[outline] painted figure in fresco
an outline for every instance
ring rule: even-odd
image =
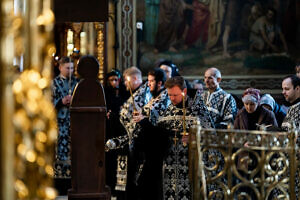
[[[157,33],[158,25],[159,14],[160,0],[145,0],[145,24],[147,25],[145,29],[145,40],[148,44],[153,45],[154,45],[155,39],[155,34]]]
[[[58,137],[57,141],[55,161],[54,170],[54,176],[57,182],[64,181],[64,179],[70,180],[71,176],[70,143],[70,113],[69,108],[71,101],[71,97],[74,89],[78,81],[73,75],[73,68],[74,70],[73,61],[68,57],[62,57],[59,61],[59,68],[60,74],[54,79],[52,83],[52,87],[53,103],[56,109],[57,114]],[[65,190],[61,192],[66,192]]]
[[[256,3],[251,7],[251,11],[249,17],[248,15],[247,24],[248,30],[250,31],[252,26],[256,21],[259,18],[263,15],[263,9],[261,4],[260,3]]]
[[[183,31],[181,31],[181,26],[184,22],[184,10],[190,7],[182,0],[161,0],[160,4],[159,19],[158,28],[155,40],[155,52],[160,52],[169,50],[169,51],[173,52],[177,52],[180,41],[178,40],[183,36],[179,34]]]
[[[276,11],[272,8],[268,8],[266,14],[263,16],[257,19],[255,23],[252,26],[249,41],[250,39],[250,50],[256,50],[262,52],[280,52],[282,48],[279,47],[283,45],[283,50],[287,53],[288,49],[285,38],[279,26],[277,25],[276,20]]]
[[[295,67],[296,74],[300,79],[300,62],[298,63],[297,63]]]
[[[229,0],[228,3],[225,16],[225,26],[223,35],[222,39],[223,45],[223,57],[227,58],[231,57],[228,51],[228,43],[230,35],[233,31],[237,31],[239,24],[239,18],[241,17],[241,13],[242,7],[245,2],[244,0]]]
[[[206,44],[206,43],[208,39],[208,30],[210,15],[209,7],[207,3],[209,2],[203,2],[198,0],[194,0],[192,4],[193,8],[193,12],[191,25],[188,30],[185,40],[185,44],[189,47],[189,46],[194,45],[198,46],[202,44]]]
[[[215,46],[218,41],[220,36],[222,32],[222,23],[224,18],[225,8],[224,2],[219,0],[210,0],[209,5],[210,17],[209,22],[208,37],[208,41],[206,47],[208,49],[210,49]]]

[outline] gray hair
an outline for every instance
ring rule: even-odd
[[[205,71],[212,70],[214,72],[214,76],[217,78],[221,78],[221,74],[220,70],[214,67],[210,68],[209,68]]]
[[[123,74],[125,76],[131,76],[136,75],[141,81],[142,79],[142,75],[141,71],[136,67],[134,66],[131,67],[126,69]]]

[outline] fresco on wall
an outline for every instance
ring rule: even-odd
[[[214,66],[219,67],[224,75],[245,75],[294,73],[295,62],[299,61],[300,57],[299,36],[299,27],[297,30],[296,11],[296,0],[142,0],[137,2],[137,22],[143,22],[143,27],[139,26],[137,30],[138,62],[141,69],[145,72],[154,66],[154,63],[163,58],[172,60],[180,69],[182,75],[203,75],[204,70],[209,67]]]

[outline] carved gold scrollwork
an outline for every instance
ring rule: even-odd
[[[214,189],[209,191],[208,195],[208,199],[218,199],[222,200],[220,199],[226,199],[224,200],[230,199],[229,196],[230,193],[228,193],[229,189],[227,185],[225,183],[218,181],[215,183],[214,184]],[[212,185],[208,184],[208,188],[209,187]],[[202,188],[203,190],[203,187]]]
[[[78,50],[80,50],[80,34],[82,30],[83,24],[84,23],[72,23],[72,28],[74,35],[73,37],[74,47],[75,48]]]
[[[289,163],[287,155],[281,152],[271,152],[267,155],[266,160],[266,167],[265,165],[266,172],[268,175],[273,176],[277,175],[278,176],[282,175],[287,171]]]
[[[244,148],[240,148],[239,150],[232,155],[232,160],[234,164],[232,166],[233,172],[238,178],[244,182],[254,182],[254,178],[255,176],[261,168],[263,164],[263,163],[259,154],[255,151]],[[256,179],[256,182],[260,180]]]
[[[97,33],[97,58],[99,62],[100,67],[99,68],[99,72],[98,76],[101,83],[103,84],[104,80],[104,76],[105,70],[104,72],[105,58],[105,23],[103,22],[96,22],[98,23],[94,23]]]
[[[295,142],[296,132],[273,132],[261,131],[229,130],[203,129],[200,127],[193,130],[190,134],[190,166],[191,179],[194,200],[203,199],[280,199],[296,199],[296,193],[297,182],[296,171],[300,161],[296,159],[296,153],[299,149]],[[200,173],[201,162],[203,165],[204,173]],[[198,155],[202,155],[202,162],[199,161]]]
[[[210,177],[211,181],[215,180],[219,178],[225,174],[228,167],[228,162],[224,161],[227,159],[225,155],[227,154],[223,150],[217,149],[205,148],[204,150],[203,148],[203,160],[208,160],[208,162],[204,162],[204,166],[206,171],[208,172],[208,176]]]
[[[235,199],[242,200],[246,199],[249,200],[256,199],[260,199],[261,197],[260,193],[257,188],[252,185],[253,184],[245,183],[239,183],[241,184],[237,184],[234,188],[233,186],[232,193],[232,198],[230,199]]]

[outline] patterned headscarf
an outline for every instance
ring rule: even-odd
[[[243,94],[242,101],[245,103],[250,101],[251,102],[255,103],[259,103],[260,99],[260,90],[253,88],[249,88],[245,90]]]

